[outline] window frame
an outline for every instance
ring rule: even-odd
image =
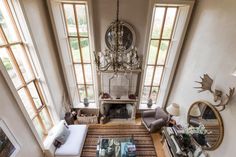
[[[94,94],[95,101],[94,103],[90,103],[88,107],[85,108],[98,108],[99,107],[98,102],[98,91],[95,89],[98,89],[97,83],[97,79],[96,68],[92,59],[95,44],[94,39],[92,9],[92,5],[91,0],[80,0],[76,1],[66,0],[47,0],[47,4],[49,9],[50,16],[52,23],[57,45],[59,50],[59,54],[60,60],[62,64],[63,72],[65,77],[66,85],[69,96],[69,100],[74,108],[84,108],[84,104],[80,100],[79,91],[77,86],[76,77],[75,71],[73,67],[73,61],[70,50],[70,44],[68,40],[67,32],[66,30],[67,28],[63,13],[62,3],[82,3],[86,4],[87,10],[88,33],[89,43],[91,61],[92,73],[93,82]]]
[[[174,78],[174,73],[175,73],[179,57],[181,52],[181,48],[183,44],[183,42],[187,29],[192,12],[193,7],[195,2],[195,0],[188,0],[190,1],[182,0],[167,0],[169,1],[161,0],[151,0],[149,5],[149,9],[147,27],[145,39],[145,44],[144,48],[147,52],[147,55],[144,55],[144,63],[142,68],[142,72],[140,84],[140,89],[139,93],[140,97],[139,102],[139,107],[138,105],[139,110],[144,110],[149,109],[146,104],[142,103],[142,94],[144,87],[144,83],[146,75],[146,70],[148,63],[149,50],[151,43],[153,27],[153,23],[155,16],[155,7],[158,6],[178,6],[178,10],[179,10],[178,14],[176,18],[175,25],[173,29],[172,35],[172,42],[169,43],[169,46],[166,58],[166,67],[164,67],[160,85],[159,92],[157,96],[157,101],[153,104],[151,108],[153,109],[159,106],[165,108],[166,104],[170,90],[171,85]],[[161,42],[161,38],[159,41]]]
[[[27,25],[27,20],[23,11],[22,4],[17,0],[6,0],[10,14],[12,15],[13,27],[15,27],[20,41],[12,45],[17,45],[21,46],[24,52],[23,52],[26,57],[28,64],[29,62],[30,69],[34,77],[30,80],[26,81],[21,71],[17,61],[13,54],[12,50],[10,50],[11,43],[7,43],[0,46],[3,48],[9,49],[10,53],[10,58],[15,62],[11,65],[16,66],[16,67],[22,83],[22,87],[16,88],[5,67],[1,59],[0,60],[0,71],[3,76],[15,99],[25,118],[35,137],[41,148],[44,148],[42,143],[47,134],[49,129],[47,130],[44,125],[43,127],[45,135],[42,139],[39,136],[33,123],[33,119],[38,118],[42,110],[46,109],[46,111],[49,115],[49,119],[51,124],[52,124],[51,129],[59,118],[56,115],[54,111],[54,104],[49,90],[47,84],[45,76],[42,68],[40,63],[40,59],[37,54],[36,49],[37,51],[36,45],[33,40],[33,36],[31,34],[30,29]],[[24,88],[27,90],[26,94],[27,94],[35,111],[36,114],[31,118],[24,105],[18,93],[19,90]],[[29,88],[26,86],[33,83],[40,99],[42,106],[38,108],[36,106],[33,106],[34,102],[33,98],[29,96],[30,92]],[[39,118],[41,122],[43,121],[42,118]],[[1,26],[1,31],[3,31]],[[3,32],[0,33],[4,34]]]
[[[73,9],[74,13],[76,30],[76,35],[69,35],[68,23],[66,21],[66,27],[67,37],[70,49],[69,48],[70,57],[72,58],[73,70],[77,81],[78,77],[77,79],[75,66],[81,66],[83,75],[83,83],[78,83],[76,80],[77,89],[79,93],[80,91],[79,86],[84,86],[85,90],[86,97],[88,97],[88,91],[87,87],[90,86],[94,87],[93,88],[93,92],[95,95],[94,83],[94,79],[93,75],[91,76],[92,80],[92,83],[87,83],[85,68],[86,65],[90,65],[91,67],[91,73],[92,71],[92,58],[91,54],[92,54],[90,51],[90,63],[84,61],[83,56],[82,48],[81,44],[81,40],[83,39],[87,39],[89,41],[90,39],[89,29],[87,27],[88,34],[86,35],[81,35],[79,31],[78,17],[78,13],[76,7],[79,5],[83,5],[85,6],[86,16],[88,17],[88,14],[87,9],[88,11],[87,5],[86,3],[76,2],[78,3],[65,2],[61,2],[64,19],[66,19],[66,14],[64,6],[67,5],[73,5]],[[70,41],[72,39],[77,39],[78,43],[80,57],[80,61],[82,62],[78,62],[74,61],[73,55],[72,48]],[[82,101],[80,94],[79,97],[80,104],[81,103],[83,103],[83,99]],[[95,102],[95,97],[94,96],[94,101],[90,102],[93,103]],[[91,47],[89,42],[89,48]],[[87,26],[89,27],[89,23]],[[86,19],[88,20],[90,19]]]

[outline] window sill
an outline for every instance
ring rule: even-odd
[[[150,108],[146,105],[148,104],[140,104],[139,106],[139,110],[149,110],[154,109],[158,107],[158,105],[152,105]]]
[[[98,105],[97,107],[96,103],[88,103],[90,104],[86,107],[83,103],[79,103],[78,105],[74,106],[74,108],[81,108],[85,109],[83,108],[92,109],[98,109]]]

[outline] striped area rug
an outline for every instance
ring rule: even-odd
[[[96,157],[96,147],[98,140],[99,137],[108,138],[113,138],[111,137],[117,138],[130,137],[133,135],[136,147],[136,157],[157,157],[151,136],[143,125],[90,125],[88,131],[81,157]]]

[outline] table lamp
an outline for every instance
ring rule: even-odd
[[[180,108],[178,104],[174,103],[170,104],[166,109],[166,111],[170,114],[171,118],[173,116],[179,116],[180,114],[180,109],[178,108]]]
[[[198,117],[201,116],[201,112],[198,105],[194,105],[191,109],[190,111],[190,115],[194,117]]]

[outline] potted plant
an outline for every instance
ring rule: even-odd
[[[195,127],[191,126],[186,129],[186,133],[190,135],[195,139],[197,143],[203,146],[204,145],[206,145],[206,142],[205,135],[209,133],[205,128],[206,127],[202,124],[201,124],[197,127]]]

